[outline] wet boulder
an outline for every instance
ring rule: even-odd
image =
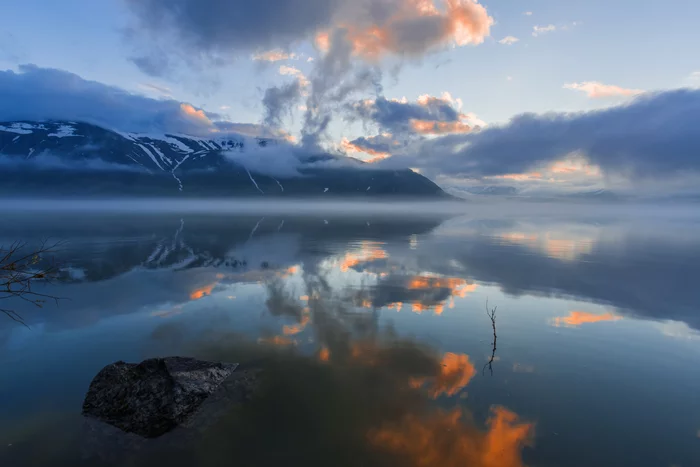
[[[207,362],[191,358],[175,357],[150,359],[137,364],[120,361],[104,367],[95,377],[91,383],[83,404],[83,415],[111,425],[127,433],[132,433],[145,438],[155,438],[171,431],[179,426],[186,426],[208,398],[219,391],[226,380],[230,378],[239,364]]]

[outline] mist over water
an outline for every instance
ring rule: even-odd
[[[486,466],[692,465],[700,456],[699,374],[693,370],[700,355],[700,292],[694,285],[700,277],[700,219],[692,206],[485,202],[263,202],[133,200],[49,201],[14,201],[0,228],[0,245],[20,239],[33,246],[48,238],[62,242],[54,257],[60,268],[59,281],[40,290],[68,300],[38,310],[25,303],[13,303],[28,327],[0,319],[0,462],[4,465],[145,465],[166,461],[173,465],[327,465]],[[135,454],[116,446],[101,446],[102,460],[87,460],[79,408],[91,379],[107,363],[174,355],[241,363],[244,369],[260,369],[266,375],[256,398],[224,415],[202,438],[175,449],[156,446]]]
[[[580,219],[607,218],[641,219],[646,218],[696,218],[697,203],[612,202],[561,199],[554,201],[524,198],[516,200],[482,197],[433,201],[421,199],[412,200],[404,196],[396,199],[389,197],[369,200],[337,197],[330,197],[326,200],[285,198],[273,200],[204,198],[200,199],[146,198],[16,198],[1,200],[7,212],[20,214],[30,212],[118,213],[123,214],[153,213],[158,214],[187,214],[276,215],[294,215],[318,217],[324,215],[363,217],[378,215],[389,215],[408,218],[419,216],[470,216],[476,218],[523,218],[525,213],[531,217]]]

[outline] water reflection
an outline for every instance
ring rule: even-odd
[[[2,465],[25,465],[33,448],[44,443],[35,426],[21,434],[19,429],[43,403],[71,416],[78,408],[91,377],[104,365],[120,359],[135,361],[151,356],[180,354],[243,363],[243,368],[263,368],[267,376],[258,398],[221,419],[214,432],[180,452],[153,453],[159,463],[170,454],[172,465],[215,465],[232,458],[244,465],[466,465],[485,466],[691,465],[699,456],[695,435],[700,409],[694,397],[700,378],[688,370],[700,355],[700,289],[693,286],[700,274],[700,225],[685,219],[664,221],[558,218],[522,221],[517,218],[425,217],[414,219],[308,217],[122,216],[20,218],[0,227],[2,243],[18,236],[36,242],[50,236],[67,242],[56,259],[63,266],[61,283],[47,287],[47,292],[72,299],[57,309],[36,310],[17,304],[31,331],[0,321],[0,411],[8,416],[0,424],[0,444],[7,439],[17,449],[0,451]],[[78,436],[62,444],[61,453],[35,465],[57,465],[77,453]],[[498,308],[498,354],[495,324],[483,311],[487,299]],[[54,375],[68,360],[73,365],[62,372],[60,389]],[[52,421],[43,432],[55,437],[57,424]],[[137,460],[157,462],[140,453]]]
[[[611,313],[599,314],[595,314],[582,311],[571,311],[567,317],[557,317],[553,319],[553,325],[557,327],[563,326],[574,327],[578,327],[584,324],[596,323],[608,321],[618,321],[622,318]]]

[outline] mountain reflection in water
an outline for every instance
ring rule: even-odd
[[[240,362],[243,368],[263,368],[265,376],[256,398],[224,415],[201,439],[176,451],[114,452],[104,456],[105,464],[244,465],[484,466],[693,465],[700,457],[700,404],[696,397],[700,376],[691,369],[700,356],[700,289],[692,285],[700,276],[700,225],[689,216],[660,223],[649,218],[619,220],[614,216],[491,217],[399,216],[279,216],[102,214],[87,216],[75,214],[18,215],[0,228],[0,244],[22,238],[34,244],[48,237],[65,242],[55,259],[62,267],[60,281],[41,290],[68,299],[57,308],[34,309],[19,303],[16,307],[31,329],[0,320],[0,413],[0,462],[5,465],[97,465],[81,458],[80,404],[91,379],[102,366],[117,360],[137,361],[158,355],[187,355],[205,359]],[[498,346],[485,306],[497,306]]]

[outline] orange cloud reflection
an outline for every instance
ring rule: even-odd
[[[341,261],[340,267],[341,271],[346,272],[350,269],[360,264],[379,260],[388,258],[388,254],[381,247],[381,243],[367,241],[363,241],[360,246],[360,250],[355,252],[347,253]]]
[[[400,424],[388,424],[379,429],[370,431],[368,436],[371,443],[392,453],[407,456],[411,465],[418,467],[524,467],[521,452],[523,447],[531,442],[535,424],[520,422],[517,414],[502,407],[492,407],[486,433],[461,421],[462,412],[459,408],[448,412],[439,410],[424,418],[413,415],[406,416]]]
[[[322,347],[320,351],[318,356],[320,361],[324,362],[328,362],[330,359],[330,352],[328,348],[326,347]]]
[[[410,290],[450,289],[450,308],[454,308],[454,297],[464,298],[470,293],[474,292],[477,288],[479,284],[469,284],[466,280],[459,278],[448,278],[424,276],[416,276],[411,279],[406,287]],[[444,303],[429,303],[417,302],[412,305],[412,310],[417,313],[432,309],[439,315],[444,311]]]
[[[580,238],[565,236],[555,232],[547,232],[543,234],[529,234],[518,232],[510,232],[497,235],[498,238],[509,243],[519,244],[545,253],[549,257],[558,259],[564,261],[573,261],[581,256],[591,252],[595,241],[593,238]]]
[[[414,378],[409,381],[409,385],[414,388],[422,387],[426,382],[430,381],[431,385],[429,391],[430,396],[435,399],[443,395],[450,397],[455,395],[468,385],[469,381],[475,376],[476,371],[468,356],[464,354],[446,353],[443,358],[440,364],[440,373],[434,378]]]
[[[217,283],[214,283],[201,287],[190,293],[190,300],[197,300],[209,295],[211,295],[212,292]]]
[[[310,318],[308,315],[304,315],[302,318],[300,323],[292,325],[283,325],[283,335],[288,336],[296,335],[302,332],[310,322]]]
[[[617,321],[623,318],[610,313],[599,315],[581,311],[571,311],[568,317],[558,317],[554,319],[553,324],[557,327],[565,326],[572,327],[578,327],[584,324],[586,324],[609,321]]]
[[[258,338],[258,344],[267,344],[272,345],[283,346],[296,345],[296,341],[284,336],[276,336],[272,337]]]

